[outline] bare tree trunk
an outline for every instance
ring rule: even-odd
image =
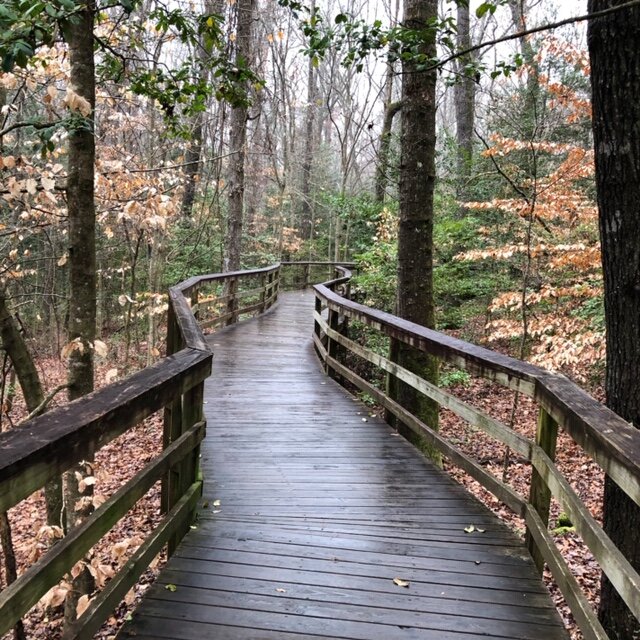
[[[2,553],[5,572],[5,581],[6,587],[17,580],[17,564],[15,556],[15,551],[13,543],[11,525],[7,511],[0,513],[0,549]],[[12,398],[13,392],[12,390],[14,379],[9,389],[6,384],[6,379],[9,374],[7,366],[8,355],[5,354],[2,370],[2,384],[0,392],[0,405],[10,407],[12,403]],[[23,620],[18,620],[15,625],[13,631],[14,640],[26,640],[26,635]],[[15,368],[12,366],[11,370],[13,374],[9,379],[15,378]],[[0,433],[3,431],[2,426],[0,423]],[[7,409],[8,414],[11,409]],[[0,421],[2,417],[0,414]]]
[[[68,369],[69,400],[77,399],[91,392],[94,385],[94,368],[93,347],[96,331],[96,267],[94,186],[95,140],[94,134],[95,82],[93,25],[95,8],[94,0],[89,0],[76,15],[77,19],[69,24],[69,48],[70,82],[76,92],[91,105],[91,112],[86,118],[83,126],[70,131],[67,187],[69,231],[70,297],[68,327],[68,340],[77,342],[78,348],[71,350]],[[81,493],[75,471],[83,475],[90,471],[91,463],[87,463],[65,473],[66,524],[69,529],[93,511],[90,485]],[[80,596],[93,591],[94,583],[88,570],[84,569],[73,581],[72,590],[65,600],[65,621],[69,623],[75,620],[77,602]]]
[[[640,429],[640,395],[637,390],[640,373],[640,231],[638,224],[638,204],[640,200],[640,65],[640,12],[635,6],[589,22],[588,39],[591,67],[592,104],[597,194],[602,252],[606,330],[606,366],[605,385],[607,405],[621,417]],[[605,483],[603,525],[606,532],[636,570],[640,569],[640,507],[607,476]],[[640,623],[629,610],[609,580],[603,575],[599,617],[611,640],[625,640],[640,637]],[[589,0],[588,9],[591,13],[622,4],[622,0]]]
[[[401,102],[393,102],[393,94],[395,70],[393,63],[389,61],[387,64],[384,92],[384,112],[383,127],[380,135],[374,191],[376,203],[383,205],[385,199],[386,191],[389,179],[389,158],[393,120],[399,112],[401,108]],[[400,0],[396,0],[395,5],[395,12],[392,21],[392,26],[396,26],[398,20],[400,9]]]
[[[396,312],[400,317],[430,328],[435,327],[435,312],[433,296],[433,203],[435,182],[436,104],[436,71],[419,71],[411,59],[403,60],[401,157],[399,191],[398,264],[398,282],[396,302]],[[425,38],[420,51],[430,59],[436,56],[435,30],[429,27],[437,18],[437,0],[404,0],[404,27],[422,32]],[[434,430],[438,428],[438,406],[405,384],[397,382],[390,390],[401,404]],[[402,366],[431,381],[437,381],[438,361],[403,343],[394,341],[392,345],[392,356]],[[439,463],[440,455],[404,429],[401,429]]]
[[[40,378],[30,353],[17,324],[7,308],[5,294],[0,290],[0,334],[2,345],[12,362],[23,393],[28,412],[31,413],[43,405],[45,395]],[[62,481],[57,479],[45,485],[45,498],[47,513],[47,521],[49,525],[61,526],[61,516],[63,504],[62,497]]]
[[[376,171],[375,192],[375,201],[381,205],[384,203],[389,176],[389,158],[393,120],[400,111],[402,107],[402,101],[388,103],[385,109],[383,126],[380,138]]]
[[[192,134],[185,155],[185,174],[186,178],[181,207],[181,212],[184,217],[191,216],[199,177],[201,172],[201,160],[203,149],[204,113],[199,111],[193,118]],[[207,65],[209,52],[203,39],[200,39],[198,55],[201,64],[200,73],[201,79],[206,80],[209,75]],[[223,13],[223,8],[221,0],[206,0],[204,7],[205,14],[219,15]]]
[[[186,218],[191,217],[195,196],[197,183],[200,172],[200,162],[202,150],[203,120],[203,113],[198,113],[195,117],[190,140],[185,155],[185,183],[181,207],[181,213]]]
[[[225,260],[224,271],[230,271],[239,270],[241,263],[241,249],[243,222],[245,165],[245,149],[246,141],[248,108],[242,104],[231,109],[230,122],[230,135],[229,139],[230,159],[228,205],[228,221],[225,248]],[[242,61],[246,66],[251,58],[251,52],[252,26],[255,8],[255,0],[237,0],[236,59]]]
[[[307,81],[306,132],[302,171],[301,198],[302,196],[301,211],[301,239],[307,242],[311,241],[312,220],[313,216],[311,202],[311,174],[314,146],[316,115],[316,80],[313,60],[310,55],[308,60]],[[310,8],[311,15],[315,15],[315,0],[312,0]]]
[[[454,96],[456,117],[457,167],[457,198],[462,201],[468,200],[468,185],[471,174],[473,157],[473,142],[475,99],[475,78],[470,76],[467,67],[472,61],[472,54],[460,58],[457,63],[458,77],[454,90]],[[468,3],[459,3],[457,9],[457,27],[458,31],[457,44],[460,50],[470,49],[471,44],[469,7]]]

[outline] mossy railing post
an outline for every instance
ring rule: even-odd
[[[388,397],[393,400],[397,400],[398,396],[398,381],[395,375],[387,371],[385,378],[385,390]],[[399,341],[393,338],[390,338],[388,358],[392,363],[397,364],[398,358]],[[384,409],[384,420],[392,427],[397,428],[398,424],[398,421],[394,413],[387,408]]]
[[[192,427],[203,420],[204,382],[200,382],[187,391],[182,397],[181,426],[180,436],[187,432]],[[200,444],[178,465],[180,467],[176,487],[177,491],[176,502],[183,496],[194,483],[200,479]],[[196,510],[195,504],[189,515],[168,541],[168,554],[172,555],[180,541],[189,530],[189,526],[195,520]]]
[[[265,290],[266,303],[264,311],[268,310],[273,304],[274,301],[272,299],[274,291],[274,272],[268,273],[267,281],[266,292]]]
[[[550,509],[551,492],[544,479],[534,467],[532,473],[529,502],[539,515],[544,525],[548,526]],[[536,442],[549,457],[553,461],[555,457],[558,429],[558,424],[544,408],[540,408],[537,425]],[[531,534],[527,530],[526,537],[526,542],[537,569],[542,574],[544,566],[544,559]]]

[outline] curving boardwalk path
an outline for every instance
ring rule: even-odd
[[[549,640],[568,638],[521,542],[469,494],[432,466],[382,422],[367,415],[366,409],[320,371],[311,343],[313,295],[297,293],[283,295],[277,309],[260,318],[223,330],[210,338],[215,353],[213,373],[206,390],[208,433],[202,451],[206,508],[128,624],[119,634],[118,639],[233,640],[299,640],[306,638],[369,640],[468,640],[478,638]],[[467,534],[463,529],[472,523],[486,532]],[[406,587],[393,584],[396,576],[409,583]]]

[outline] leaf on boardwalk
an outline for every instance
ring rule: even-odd
[[[171,592],[173,592],[177,591],[177,586],[174,584],[167,584],[165,587],[165,589]]]
[[[473,525],[469,525],[469,526],[464,528],[465,533],[472,533],[476,532],[479,533],[483,533],[487,530],[486,529],[480,528]]]
[[[395,577],[394,579],[393,577],[393,583],[397,586],[407,588],[409,588],[410,584],[410,582],[399,577]]]

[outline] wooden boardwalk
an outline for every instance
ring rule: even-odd
[[[434,468],[384,423],[367,415],[366,409],[321,372],[311,345],[313,295],[297,293],[283,295],[277,308],[263,317],[226,329],[210,338],[215,352],[213,377],[207,383],[208,434],[202,452],[206,502],[196,528],[189,533],[118,639],[228,640],[381,639],[467,640],[480,637],[545,640],[568,637],[522,543],[497,519],[444,473]],[[485,533],[464,533],[470,524],[485,529]],[[410,583],[406,587],[395,585],[394,577]]]

